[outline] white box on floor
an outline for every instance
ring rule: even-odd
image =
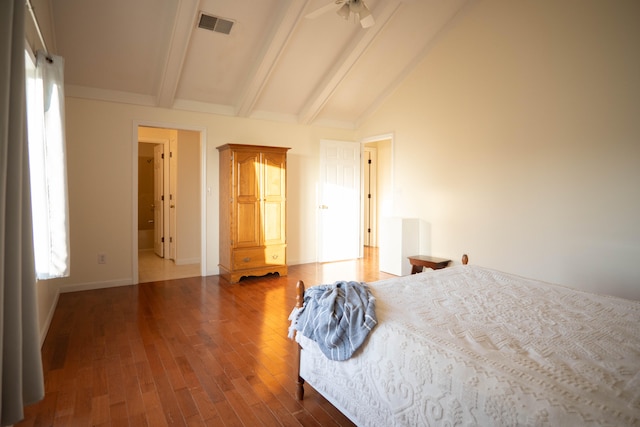
[[[430,252],[428,246],[429,239],[428,232],[428,224],[418,218],[384,217],[381,222],[379,246],[379,270],[385,272],[400,276],[411,274],[411,266],[407,256],[419,255],[422,251]]]

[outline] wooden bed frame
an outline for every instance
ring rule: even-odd
[[[297,342],[297,370],[296,377],[297,375],[296,390],[296,398],[299,400],[303,400],[304,394],[304,379],[300,375],[300,361],[302,346]],[[296,287],[297,294],[296,299],[296,308],[300,309],[303,305],[304,300],[305,286],[303,281],[298,281]],[[296,330],[296,334],[298,333]]]
[[[640,305],[638,301],[601,295],[470,264],[465,254],[460,265],[434,272],[390,278],[367,284],[378,302],[379,323],[357,357],[337,363],[330,361],[319,346],[298,335],[296,399],[303,400],[305,382],[357,425],[456,425],[461,423],[479,425],[634,425],[640,427],[640,396],[637,385],[640,360],[636,357],[640,351]],[[305,302],[305,285],[301,280],[297,285],[297,310],[292,313],[308,327],[311,317],[321,316],[332,310],[323,310],[321,314],[300,312]],[[311,329],[328,326],[320,324]]]
[[[300,360],[302,347],[297,343],[297,371],[296,376],[297,378],[295,395],[298,400],[303,400],[304,396],[304,385],[305,381],[300,375]],[[296,308],[300,309],[303,305],[304,301],[305,286],[303,281],[298,281],[296,287]],[[463,254],[461,262],[462,261],[463,266],[468,264],[468,258],[467,254]]]

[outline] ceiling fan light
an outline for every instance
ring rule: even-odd
[[[351,12],[355,13],[359,13],[364,9],[366,9],[366,5],[364,4],[362,0],[350,0],[349,5]]]
[[[375,21],[372,15],[370,13],[365,17],[360,19],[360,23],[363,29],[364,28],[368,28],[374,25],[375,23]]]
[[[349,18],[350,12],[349,4],[345,3],[336,11],[337,14],[346,20],[347,19]]]
[[[362,20],[370,16],[371,16],[371,14],[368,8],[366,6],[363,8],[358,13],[360,20]]]

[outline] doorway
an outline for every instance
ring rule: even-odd
[[[320,145],[320,167],[317,239],[318,243],[318,263],[362,257],[366,247],[378,247],[379,218],[392,215],[393,161],[393,135],[387,134],[365,139],[359,143],[321,140]]]
[[[363,183],[362,202],[362,215],[363,219],[362,226],[363,245],[366,247],[377,247],[377,169],[378,165],[377,158],[377,148],[373,146],[369,146],[365,145],[363,150],[362,163],[362,179]]]
[[[165,236],[170,236],[169,221],[164,221],[171,216],[167,204],[164,203],[164,194],[171,194],[168,181],[170,167],[164,156],[165,151],[169,152],[169,139],[157,138],[152,138],[141,136],[138,142],[138,251],[152,251],[160,258],[170,258],[169,251],[165,249],[168,245],[168,238],[165,243]]]
[[[360,257],[360,195],[361,191],[360,184],[361,173],[360,168],[360,144],[356,142],[325,140],[320,140],[320,163],[318,233],[318,262],[327,262],[352,259]]]
[[[206,151],[204,144],[204,131],[199,129],[181,129],[137,124],[135,131],[134,153],[136,169],[134,191],[136,224],[133,257],[134,283],[138,283],[196,276],[206,275],[204,234],[205,228],[206,208],[203,184],[205,180],[204,158]]]
[[[364,139],[362,143],[363,150],[362,173],[363,188],[362,195],[362,225],[361,234],[364,247],[379,247],[379,230],[380,218],[392,216],[393,202],[393,136],[388,134]]]

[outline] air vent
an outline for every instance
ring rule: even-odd
[[[229,20],[214,16],[206,14],[201,12],[198,23],[198,27],[204,29],[225,34],[230,34],[234,22]]]

